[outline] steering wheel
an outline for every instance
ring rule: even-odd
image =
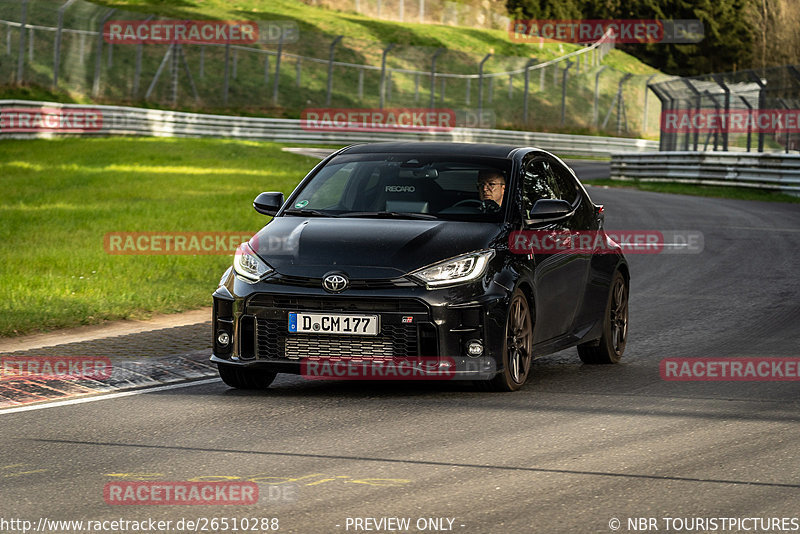
[[[483,208],[483,201],[476,199],[466,199],[456,202],[451,208],[466,206],[473,206],[477,208]]]

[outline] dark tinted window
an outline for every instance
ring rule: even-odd
[[[491,158],[367,154],[363,155],[337,157],[320,170],[301,190],[293,202],[294,207],[320,211],[339,216],[354,212],[392,212],[425,214],[443,218],[466,220],[498,220],[502,218],[499,206],[503,204],[502,200],[489,209],[479,199],[478,184],[480,177],[489,174],[497,177],[494,182],[508,182],[510,161]],[[508,195],[508,190],[502,189],[501,194]]]
[[[558,191],[559,198],[570,202],[571,204],[575,202],[579,195],[579,193],[575,179],[569,171],[560,164],[556,162],[552,163],[553,177],[555,181],[555,186]]]
[[[556,184],[556,180],[551,166],[549,162],[543,159],[535,159],[526,164],[523,171],[522,191],[523,201],[523,208],[526,214],[528,213],[538,199],[555,199],[559,198],[559,192]]]

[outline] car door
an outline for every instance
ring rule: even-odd
[[[559,337],[571,331],[576,312],[583,299],[588,271],[590,253],[577,253],[571,249],[561,250],[543,246],[533,248],[528,258],[533,264],[536,299],[536,341],[540,342]],[[539,237],[539,243],[548,242],[542,238],[547,235],[563,236],[568,232],[588,229],[581,204],[581,193],[559,174],[569,172],[559,161],[544,154],[536,154],[527,158],[522,165],[522,203],[524,229]],[[536,201],[541,199],[556,199],[568,201],[574,208],[571,214],[558,220],[546,222],[531,220],[529,214]]]

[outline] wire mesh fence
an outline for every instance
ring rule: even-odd
[[[651,84],[652,89],[662,103],[660,150],[776,152],[800,151],[800,69],[791,65],[760,70],[746,70],[733,73],[712,74],[689,78],[678,78]]]
[[[149,39],[115,40],[110,25],[122,21],[128,26],[151,24],[166,20],[146,13],[122,11],[76,0],[62,2],[14,0],[0,0],[0,84],[39,86],[76,99],[89,99],[102,103],[246,113],[297,118],[305,108],[446,108],[455,110],[461,126],[586,133],[596,131],[614,135],[645,136],[659,132],[660,101],[647,96],[646,84],[654,79],[651,74],[628,74],[609,65],[606,59],[614,44],[606,39],[589,46],[558,44],[560,53],[534,45],[527,47],[528,56],[477,54],[452,49],[403,45],[318,33],[280,30],[276,38],[270,21],[259,22],[263,31],[254,42],[188,42]]]

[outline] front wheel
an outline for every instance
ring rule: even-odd
[[[532,360],[533,336],[533,323],[531,310],[526,295],[518,288],[513,292],[506,320],[505,339],[503,354],[503,370],[487,383],[490,390],[507,392],[519,390],[528,378]]]
[[[629,288],[622,274],[618,270],[613,278],[603,322],[603,333],[598,343],[590,343],[578,346],[578,353],[581,360],[587,364],[610,364],[619,362],[625,349],[628,329],[628,296]]]
[[[225,384],[231,387],[239,389],[266,389],[273,381],[278,373],[261,369],[252,369],[222,364],[218,364],[218,369],[220,377]]]

